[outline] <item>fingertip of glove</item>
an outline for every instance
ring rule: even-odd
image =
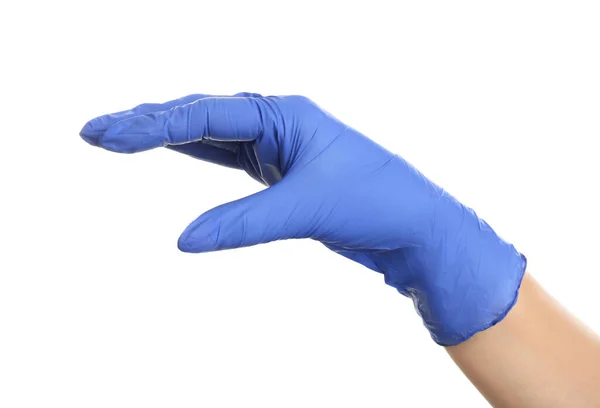
[[[183,233],[179,238],[177,244],[178,249],[182,252],[187,253],[194,253],[194,247],[190,242],[188,235],[188,234]]]
[[[215,225],[208,219],[202,217],[189,225],[179,238],[177,244],[180,251],[188,253],[200,253],[214,251],[218,249],[218,231],[215,231]]]
[[[198,253],[209,252],[214,250],[214,243],[207,237],[203,239],[199,239],[196,237],[191,237],[187,234],[182,234],[177,243],[178,248],[181,252],[188,253]]]
[[[89,144],[93,146],[99,146],[99,139],[104,132],[98,130],[94,128],[92,121],[88,121],[81,130],[79,134],[82,139]]]
[[[186,253],[195,253],[202,252],[198,247],[199,240],[197,230],[197,222],[194,222],[187,227],[181,235],[178,240],[177,245],[179,250]]]

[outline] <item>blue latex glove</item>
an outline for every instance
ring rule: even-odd
[[[411,298],[435,341],[442,345],[455,345],[500,321],[515,303],[526,262],[524,257],[501,238],[478,216],[424,176],[407,162],[341,122],[303,96],[263,97],[257,94],[239,94],[234,97],[212,97],[205,95],[194,95],[160,105],[141,105],[129,111],[99,117],[88,122],[80,134],[88,142],[116,152],[131,153],[164,146],[207,161],[241,169],[269,187],[255,194],[210,210],[191,223],[179,238],[178,246],[184,252],[204,252],[248,246],[283,239],[311,238],[320,241],[332,250],[384,275],[386,283]]]

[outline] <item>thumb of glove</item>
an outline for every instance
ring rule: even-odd
[[[291,183],[282,180],[274,185],[253,195],[216,207],[203,214],[188,226],[178,240],[178,247],[182,252],[198,253],[250,246],[282,239],[303,238],[301,231],[304,223],[300,215],[301,211],[297,211],[300,205]]]

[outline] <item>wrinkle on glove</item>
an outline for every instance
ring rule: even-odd
[[[132,153],[160,147],[165,147],[202,160],[243,170],[256,180],[269,187],[255,194],[215,208],[203,214],[186,228],[177,244],[182,251],[198,253],[249,246],[284,239],[310,238],[321,242],[333,251],[384,275],[385,282],[412,299],[433,339],[440,345],[456,345],[503,319],[516,301],[520,284],[526,267],[526,260],[513,246],[503,240],[471,209],[463,205],[404,160],[338,120],[306,98],[300,96],[263,97],[258,94],[242,93],[231,97],[196,94],[163,104],[144,104],[131,110],[95,118],[84,126],[80,135],[89,143],[115,152]]]

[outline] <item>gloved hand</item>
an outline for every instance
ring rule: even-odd
[[[384,275],[386,283],[411,298],[435,341],[442,345],[455,345],[501,320],[515,302],[527,261],[513,246],[505,242],[472,210],[464,206],[405,161],[330,115],[308,99],[300,96],[264,97],[257,94],[239,94],[234,97],[212,97],[205,95],[194,95],[160,105],[141,105],[132,110],[99,117],[88,122],[81,131],[81,136],[90,143],[115,152],[132,153],[164,146],[210,162],[243,169],[251,176],[269,187],[255,194],[210,210],[191,223],[179,238],[178,246],[184,252],[204,252],[254,245],[282,239],[309,238],[320,241],[332,250]]]

